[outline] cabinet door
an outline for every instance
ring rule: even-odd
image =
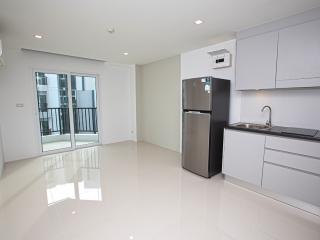
[[[224,139],[223,166],[223,173],[230,176],[256,185],[261,186],[262,174],[263,160],[264,154],[265,136],[261,134],[250,133],[232,130],[225,130]]]
[[[307,202],[319,207],[320,207],[320,194],[319,190],[320,182],[320,178],[318,175],[310,174],[300,171],[288,168],[267,163],[265,162],[263,172],[263,180],[262,187],[271,191]]]
[[[282,137],[272,136],[267,136],[266,139],[266,143],[265,147],[269,149],[279,150],[281,151],[303,155],[312,157],[320,159],[320,143],[315,141],[311,141],[298,139]]]
[[[237,49],[236,72],[236,90],[257,89],[266,89],[275,88],[276,68],[277,53],[278,33],[276,32],[273,32],[265,34],[240,40],[237,41]]]
[[[279,33],[278,61],[277,72],[277,87],[305,87],[320,86],[320,20],[318,20],[283,29]]]
[[[272,163],[276,165],[279,165],[307,172],[314,174],[316,174],[320,176],[320,159],[305,156],[291,153],[268,149],[265,149],[264,162]]]

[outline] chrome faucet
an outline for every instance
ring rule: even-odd
[[[269,110],[269,119],[266,123],[267,126],[272,127],[272,119],[271,114],[272,116],[272,111],[270,106],[266,105],[267,106],[264,106],[261,110],[262,113],[267,107]]]

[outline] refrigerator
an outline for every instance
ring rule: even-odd
[[[183,108],[182,119],[182,167],[198,175],[208,178],[221,172],[222,162],[223,135],[224,127],[228,124],[229,118],[230,81],[211,77],[202,77],[198,78],[186,79],[182,81],[182,104]]]

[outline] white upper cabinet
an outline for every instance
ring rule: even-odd
[[[276,66],[277,54],[278,32],[268,32],[270,33],[263,34],[256,36],[238,40],[237,43],[236,70],[236,90],[261,89],[268,89],[275,88]]]
[[[263,89],[288,88],[303,87],[320,87],[320,7],[312,10],[275,21],[264,24],[238,32],[237,33],[236,80],[236,90]]]
[[[278,55],[276,85],[277,88],[302,87],[307,87],[320,86],[320,20],[317,20],[279,30],[279,36]]]

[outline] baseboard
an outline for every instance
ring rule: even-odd
[[[280,202],[299,209],[315,215],[320,216],[320,208],[302,201],[285,196],[281,195],[259,187],[254,185],[235,178],[225,175],[224,174],[224,179],[232,184],[242,187],[260,194],[273,199]]]

